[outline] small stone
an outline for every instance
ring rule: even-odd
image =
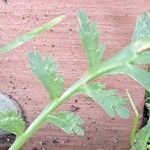
[[[1,92],[0,93],[0,112],[5,111],[14,111],[18,113],[19,114],[24,117],[23,114],[22,108],[20,106],[15,100],[14,98],[13,100],[13,97]],[[15,136],[14,135],[7,132],[3,130],[0,130],[0,148],[1,150],[1,145],[2,143],[6,145],[8,148],[8,144],[10,147],[10,143],[11,143],[15,140]],[[5,121],[8,119],[6,118],[3,120]]]

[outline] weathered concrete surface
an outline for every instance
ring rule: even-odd
[[[6,54],[0,55],[0,90],[11,95],[18,101],[25,111],[29,121],[32,121],[40,112],[48,102],[48,97],[46,92],[36,78],[32,73],[27,61],[27,52],[35,49],[36,48],[40,49],[43,55],[46,55],[50,53],[55,56],[55,60],[60,64],[60,71],[65,80],[65,88],[67,88],[77,81],[84,71],[86,67],[86,60],[80,42],[78,35],[76,31],[77,27],[77,21],[76,14],[78,9],[83,9],[87,11],[91,19],[94,19],[98,24],[101,31],[101,37],[103,42],[108,46],[105,54],[105,58],[109,57],[127,44],[130,40],[135,22],[136,16],[142,12],[150,9],[150,0],[128,0],[124,1],[118,0],[93,0],[89,1],[85,0],[76,0],[68,1],[52,0],[54,1],[46,0],[42,1],[36,0],[33,1],[29,0],[24,1],[22,0],[10,0],[6,3],[1,0],[0,3],[0,44],[1,46],[17,36],[45,22],[50,20],[56,16],[63,14],[67,14],[67,18],[59,25],[52,30],[40,37],[33,40],[25,45],[18,48],[14,51]],[[39,130],[39,132],[24,146],[23,150],[40,149],[44,148],[50,150],[129,150],[129,137],[132,121],[132,117],[128,120],[122,120],[118,118],[111,120],[95,103],[84,97],[78,96],[71,101],[59,109],[76,110],[75,108],[79,107],[76,112],[82,116],[85,121],[85,138],[80,138],[76,136],[72,137],[68,136],[53,126],[48,125]],[[132,93],[141,116],[143,109],[143,100],[144,90],[129,77],[119,75],[103,79],[107,84],[107,88],[117,88],[120,92],[120,94],[125,95],[125,89],[129,89]],[[131,111],[131,117],[133,114]]]

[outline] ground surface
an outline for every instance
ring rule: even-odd
[[[48,102],[48,97],[45,90],[33,75],[27,61],[27,52],[39,48],[43,55],[52,54],[60,65],[60,73],[64,76],[65,82],[65,88],[67,88],[77,81],[84,71],[86,67],[86,62],[85,58],[78,35],[76,31],[77,27],[77,10],[82,9],[87,11],[91,19],[93,19],[97,22],[101,32],[102,41],[106,44],[107,48],[105,55],[105,59],[109,57],[127,44],[130,40],[135,22],[136,16],[142,12],[150,9],[150,0],[128,0],[124,1],[118,0],[93,0],[89,1],[85,0],[76,0],[68,1],[52,0],[54,1],[46,0],[41,1],[39,0],[14,0],[7,0],[9,1],[0,0],[0,46],[1,46],[17,36],[61,14],[67,14],[67,18],[59,25],[52,30],[40,37],[17,49],[11,53],[0,55],[0,91],[5,92],[14,97],[19,103],[25,111],[28,121],[31,122],[40,112]],[[118,118],[110,119],[95,103],[84,97],[78,96],[71,101],[59,109],[63,110],[65,109],[73,111],[82,116],[85,121],[85,138],[80,138],[76,136],[72,137],[68,136],[53,126],[48,125],[41,129],[23,148],[23,150],[94,150],[129,150],[129,137],[132,121],[132,117],[128,120],[122,120]],[[119,90],[121,95],[125,95],[125,89],[129,89],[131,91],[139,111],[142,117],[144,91],[138,84],[128,77],[124,76],[114,76],[103,79],[107,84],[107,88],[115,88]],[[130,116],[133,116],[132,111]]]

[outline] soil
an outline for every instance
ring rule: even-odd
[[[4,1],[6,3],[9,1],[7,0],[1,0]]]
[[[4,136],[0,136],[0,150],[8,150],[8,149],[14,141],[15,139],[15,135],[11,134],[5,134]]]

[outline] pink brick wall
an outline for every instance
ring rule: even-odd
[[[77,12],[79,9],[83,9],[87,11],[91,19],[95,20],[98,24],[101,32],[102,41],[106,44],[107,48],[105,55],[105,59],[109,57],[127,44],[130,40],[132,34],[136,16],[142,12],[150,9],[150,0],[128,0],[124,1],[118,0],[93,0],[89,1],[85,0],[76,0],[68,1],[52,0],[54,1],[46,0],[41,1],[39,0],[14,0],[8,0],[8,4],[1,0],[0,3],[0,44],[1,46],[17,36],[45,22],[50,20],[56,16],[63,14],[67,14],[67,18],[59,25],[52,30],[40,37],[33,40],[25,45],[18,48],[14,51],[6,54],[0,55],[0,91],[2,91],[12,95],[21,105],[25,111],[28,121],[32,121],[40,112],[48,102],[48,97],[46,92],[36,78],[32,73],[27,61],[27,52],[36,48],[40,49],[40,50],[43,55],[52,54],[60,65],[60,69],[59,69],[65,80],[65,88],[67,88],[77,81],[84,71],[86,67],[86,61],[76,29],[77,29]],[[76,112],[82,116],[85,121],[85,137],[81,138],[76,136],[72,137],[68,136],[54,126],[48,125],[39,130],[39,132],[24,146],[24,150],[30,150],[36,147],[40,150],[42,147],[48,150],[125,150],[129,150],[129,137],[132,121],[132,117],[128,120],[123,120],[116,118],[113,120],[108,117],[95,103],[82,96],[77,96],[71,101],[59,109],[73,110],[75,106],[79,109]],[[129,89],[132,93],[139,111],[142,115],[144,91],[141,87],[130,78],[126,76],[115,76],[101,79],[106,82],[108,88],[115,88],[119,90],[121,95],[125,95],[125,89]],[[131,111],[131,117],[133,114]]]

